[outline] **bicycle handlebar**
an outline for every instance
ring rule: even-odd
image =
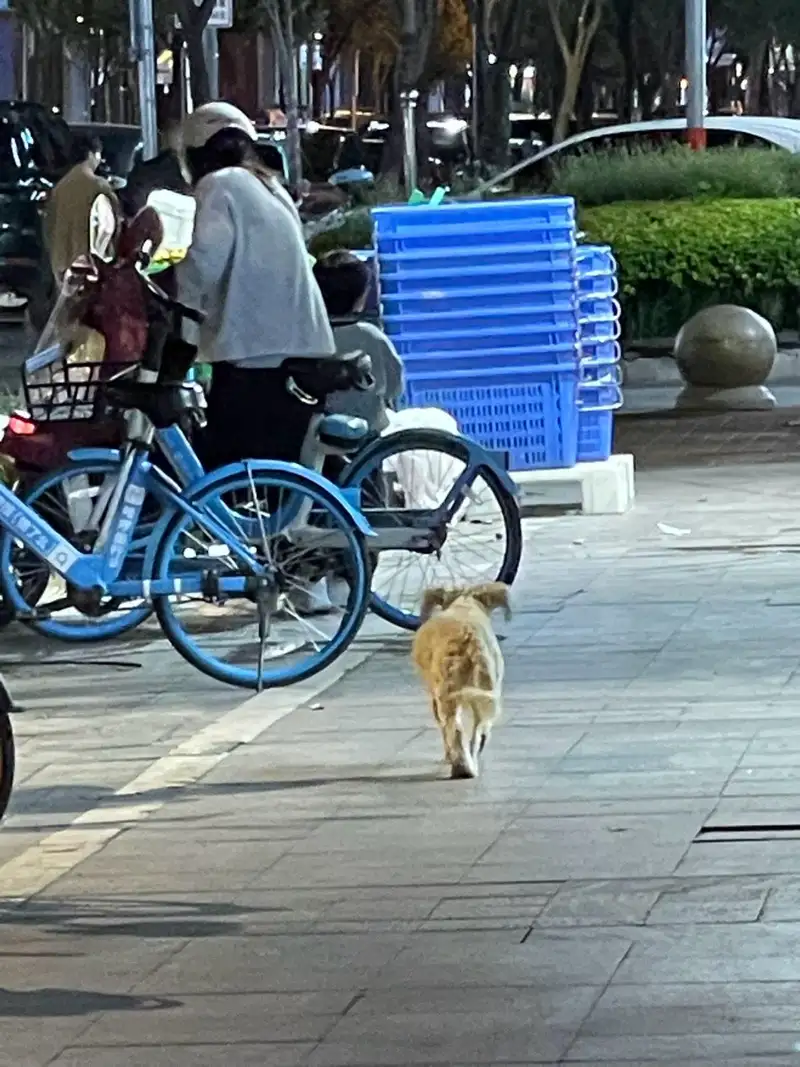
[[[153,297],[163,306],[170,311],[176,312],[183,317],[199,325],[204,324],[206,317],[205,313],[197,309],[192,308],[169,295],[147,275],[143,275],[146,286]]]

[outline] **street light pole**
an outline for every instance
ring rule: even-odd
[[[419,94],[412,82],[412,76],[409,67],[409,57],[413,50],[417,29],[415,0],[404,0],[404,14],[402,34],[402,51],[400,101],[403,124],[403,144],[404,174],[406,190],[409,196],[416,189],[418,180],[418,166],[416,146],[416,110]]]
[[[707,142],[705,119],[707,87],[707,23],[706,0],[685,0],[686,44],[686,77],[688,82],[686,108],[687,126],[687,140],[693,150],[705,150]]]
[[[158,153],[158,134],[156,100],[156,65],[153,8],[153,0],[129,0],[129,7],[132,57],[137,62],[140,109],[143,143],[143,153],[145,161],[154,158]]]

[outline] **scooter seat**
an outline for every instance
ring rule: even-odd
[[[364,419],[338,414],[328,414],[321,419],[318,429],[318,438],[324,446],[334,448],[347,454],[357,451],[369,433],[368,423]]]

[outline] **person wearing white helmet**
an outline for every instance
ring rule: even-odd
[[[216,102],[201,106],[186,118],[182,130],[181,157],[194,189],[197,207],[193,240],[185,260],[175,268],[179,299],[206,312],[206,320],[193,339],[198,345],[200,360],[214,365],[208,403],[208,424],[200,449],[207,469],[247,458],[271,458],[297,462],[312,410],[287,392],[282,362],[291,357],[324,358],[336,355],[336,345],[304,241],[299,215],[290,197],[273,174],[260,166],[255,150],[256,130],[249,117],[232,105]]]

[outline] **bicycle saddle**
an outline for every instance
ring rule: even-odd
[[[366,391],[375,385],[370,357],[365,353],[358,351],[344,355],[318,359],[308,358],[291,358],[283,361],[282,368],[287,374],[287,390],[305,403],[317,404],[334,392],[351,389]]]
[[[369,432],[368,424],[364,419],[338,414],[331,414],[323,417],[320,421],[317,432],[318,438],[323,445],[334,448],[345,454],[349,454],[358,450]]]
[[[166,384],[158,383],[145,383],[132,380],[118,379],[102,385],[102,394],[108,406],[117,411],[137,410],[143,412],[157,429],[164,429],[180,422],[188,416],[192,423],[199,426],[204,425],[206,402],[202,387],[193,383]]]

